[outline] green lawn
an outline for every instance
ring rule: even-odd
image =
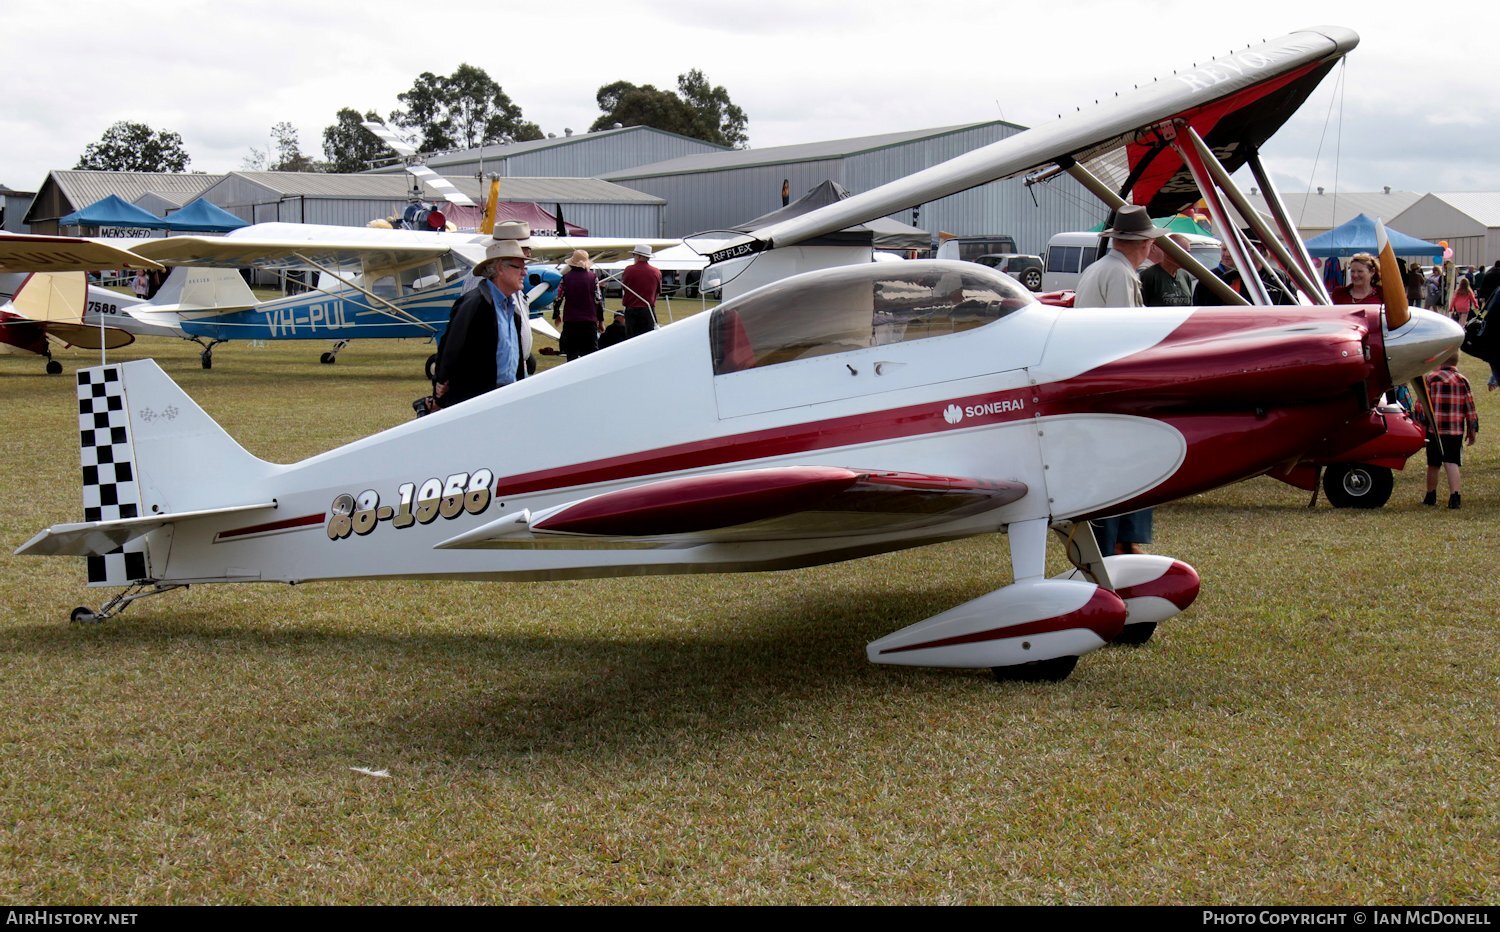
[[[83,561],[11,557],[9,552],[45,525],[81,519],[72,371],[97,355],[61,352],[69,376],[46,378],[37,359],[0,358],[4,476],[12,505],[0,515],[0,899],[8,903],[1313,903],[1486,904],[1500,899],[1497,745],[1500,528],[1500,396],[1483,393],[1484,368],[1466,359],[1486,428],[1467,468],[1464,510],[1420,508],[1421,470],[1400,474],[1393,504],[1372,514],[1306,508],[1306,493],[1263,479],[1158,509],[1156,550],[1192,562],[1205,580],[1201,599],[1143,648],[1095,652],[1061,685],[996,684],[985,673],[878,667],[864,660],[865,642],[1010,581],[1005,539],[977,539],[796,572],[525,584],[409,582],[205,587],[145,600],[104,626],[69,625],[68,610],[102,600],[84,585]],[[225,344],[205,372],[189,343],[143,339],[114,358],[149,354],[254,454],[289,462],[409,419],[430,344],[355,342],[330,367],[316,364],[324,343]]]

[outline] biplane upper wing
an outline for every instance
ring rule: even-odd
[[[929,527],[1003,507],[1025,496],[1028,486],[1020,482],[819,466],[791,466],[732,471],[661,480],[570,502],[535,513],[512,514],[437,545],[442,548],[577,546],[580,540],[607,541],[626,546],[676,546],[720,542],[740,542],[857,536]]]
[[[162,266],[131,251],[101,240],[81,238],[10,233],[0,233],[0,272],[60,272],[131,268],[136,269],[161,270]]]
[[[1200,196],[1177,156],[1151,130],[1160,124],[1180,120],[1192,125],[1231,173],[1245,163],[1253,151],[1283,124],[1341,58],[1358,44],[1358,35],[1343,27],[1316,27],[1215,58],[1061,118],[877,188],[753,232],[711,253],[712,261],[722,261],[796,243],[994,181],[1052,167],[1066,168],[1081,162],[1155,217],[1169,214]]]

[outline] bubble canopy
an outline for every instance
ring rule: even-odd
[[[904,261],[843,267],[798,275],[759,289],[714,310],[709,329],[715,375],[720,375],[883,345],[947,336],[991,324],[1035,302],[1030,292],[1009,276],[973,263],[944,261]]]

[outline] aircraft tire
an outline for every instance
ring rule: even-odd
[[[63,367],[61,363],[55,360],[48,360],[45,367],[45,370],[48,375],[57,375],[63,373]]]
[[[72,610],[70,614],[70,621],[80,623],[93,623],[97,621],[95,614],[91,609],[85,606],[79,606]]]
[[[212,368],[212,358],[211,353],[205,351],[204,353],[200,354],[200,363],[202,368],[206,370]]]
[[[331,365],[335,363],[336,359],[335,355],[330,352],[324,352],[320,357],[320,363],[327,365]]]
[[[998,682],[1061,682],[1071,674],[1078,660],[1078,656],[1065,656],[1029,663],[991,668],[992,674]]]
[[[1151,639],[1157,627],[1157,623],[1150,622],[1127,624],[1119,635],[1112,643],[1116,645],[1137,646],[1143,645]]]
[[[1382,507],[1387,503],[1393,491],[1394,481],[1391,469],[1362,463],[1336,463],[1324,469],[1323,490],[1330,503],[1337,508],[1356,508],[1373,509]]]

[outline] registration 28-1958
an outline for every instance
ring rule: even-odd
[[[461,472],[442,478],[429,478],[420,484],[407,482],[396,489],[396,503],[383,503],[377,490],[368,489],[356,495],[341,493],[335,497],[330,508],[327,533],[330,540],[341,540],[353,535],[368,535],[383,521],[397,529],[429,524],[438,518],[452,519],[464,514],[477,515],[485,511],[495,498],[495,476],[491,470],[482,468],[471,473]]]

